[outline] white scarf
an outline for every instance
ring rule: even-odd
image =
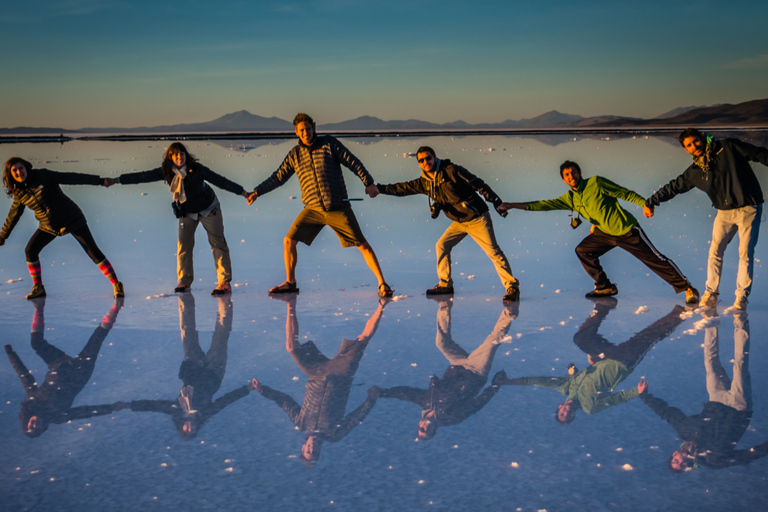
[[[181,168],[173,166],[172,169],[175,175],[170,185],[170,190],[173,195],[173,200],[179,203],[184,203],[187,199],[185,192],[183,181],[187,174],[187,169],[186,165]]]

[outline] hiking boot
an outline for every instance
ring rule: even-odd
[[[30,293],[26,295],[25,299],[30,300],[46,296],[46,292],[44,286],[41,284],[35,284],[32,289]]]
[[[454,294],[454,289],[452,285],[442,286],[439,284],[434,287],[426,290],[426,296],[439,295],[443,295]]]
[[[212,290],[211,294],[214,296],[222,296],[231,293],[231,285],[227,282],[223,282],[218,284],[216,288]]]
[[[118,281],[113,285],[114,289],[114,297],[117,298],[121,298],[125,297],[123,283]]]
[[[695,304],[699,302],[700,296],[698,290],[690,286],[685,292],[686,296],[686,304]]]
[[[718,300],[718,295],[708,291],[706,291],[702,297],[699,303],[699,307],[706,308],[716,308]]]
[[[733,308],[742,311],[746,310],[748,301],[746,294],[740,294],[736,296],[736,299],[733,305]]]
[[[518,288],[511,287],[506,289],[506,293],[503,298],[503,302],[519,302],[520,298],[520,292]]]
[[[618,294],[618,290],[616,284],[612,284],[609,286],[604,288],[596,289],[584,295],[587,298],[593,298],[606,297],[613,296]]]

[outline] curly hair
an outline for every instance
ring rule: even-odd
[[[13,197],[15,189],[18,183],[11,175],[11,168],[20,162],[25,167],[28,174],[32,169],[32,164],[26,160],[19,157],[11,157],[6,161],[3,176],[3,185],[6,191],[6,193],[9,197]]]

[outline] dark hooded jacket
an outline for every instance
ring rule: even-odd
[[[434,180],[429,179],[423,171],[420,177],[411,181],[387,185],[376,184],[380,193],[397,196],[404,196],[418,194],[424,194],[430,197],[431,202],[439,206],[449,219],[459,222],[467,222],[475,219],[490,210],[482,197],[496,207],[502,203],[501,199],[496,194],[485,182],[461,166],[453,164],[449,159],[441,159]]]

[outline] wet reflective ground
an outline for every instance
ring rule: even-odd
[[[572,251],[588,229],[571,230],[566,212],[512,212],[508,218],[493,217],[499,241],[521,283],[522,299],[517,307],[504,307],[501,287],[490,262],[470,239],[453,251],[457,293],[452,301],[427,300],[423,291],[436,283],[433,245],[449,221],[430,219],[425,198],[382,197],[352,205],[398,297],[384,304],[375,295],[375,281],[356,251],[342,250],[328,229],[311,248],[299,247],[299,295],[293,299],[270,299],[265,290],[283,280],[281,240],[300,208],[296,179],[249,207],[241,199],[219,190],[237,285],[230,298],[211,298],[215,275],[204,236],[199,234],[195,257],[198,280],[191,294],[174,296],[176,227],[163,185],[112,188],[72,187],[66,191],[84,210],[94,235],[126,286],[126,301],[116,304],[109,285],[71,237],[55,241],[41,254],[48,299],[29,302],[22,297],[31,287],[22,251],[36,224],[28,211],[0,253],[0,327],[9,362],[0,364],[0,485],[6,510],[104,510],[165,509],[477,510],[487,507],[506,510],[657,510],[683,506],[705,510],[766,509],[768,465],[768,369],[765,243],[758,244],[754,288],[746,314],[730,311],[736,266],[735,246],[727,254],[718,310],[685,310],[683,297],[627,254],[615,250],[602,259],[620,292],[616,300],[591,301],[582,297],[592,286]],[[500,137],[456,140],[438,137],[418,140],[345,141],[381,183],[416,177],[415,159],[396,156],[425,143],[484,178],[507,201],[552,198],[564,192],[556,167],[567,157],[580,162],[585,175],[600,174],[645,195],[683,170],[688,160],[682,149],[659,139],[581,140],[560,144]],[[639,221],[654,243],[702,290],[713,213],[703,193],[693,191],[659,208],[655,217]],[[162,148],[145,143],[78,143],[82,146],[2,145],[3,157],[39,155],[41,167],[113,175],[158,164]],[[204,163],[249,188],[278,166],[291,143],[244,152],[196,142],[189,147]],[[578,384],[580,405],[571,424],[559,425],[554,413],[565,400],[561,390]],[[675,451],[687,470],[675,475],[666,464]],[[362,197],[362,185],[347,174],[350,195]],[[636,397],[639,381],[647,381],[650,393]],[[766,191],[765,167],[754,165]],[[30,429],[31,415],[42,419]]]

